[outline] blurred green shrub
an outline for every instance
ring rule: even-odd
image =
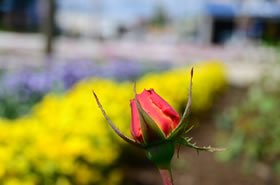
[[[133,99],[133,84],[129,82],[118,83],[108,80],[94,78],[92,79],[83,81],[75,85],[71,90],[60,96],[52,94],[46,95],[42,101],[34,107],[31,115],[11,121],[11,120],[0,119],[0,184],[7,185],[54,185],[68,185],[72,184],[81,185],[95,184],[102,185],[114,185],[121,184],[122,176],[122,170],[114,167],[118,159],[124,143],[118,139],[105,121],[93,98],[92,89],[97,93],[102,104],[108,114],[120,130],[129,135],[130,125],[130,112],[129,99]],[[188,96],[189,74],[189,70],[184,69],[156,74],[150,74],[140,79],[138,84],[137,89],[148,88],[153,87],[161,96],[172,104],[175,108],[179,108],[185,105]],[[195,67],[193,112],[203,111],[211,106],[215,95],[225,87],[225,75],[224,68],[220,63],[211,62]]]
[[[276,172],[276,171],[280,172],[280,127],[280,116],[279,112],[280,102],[280,87],[270,79],[266,79],[263,83],[250,87],[247,96],[241,103],[219,115],[217,121],[217,126],[219,130],[217,137],[217,141],[218,143],[228,147],[228,151],[217,153],[218,160],[227,161],[238,159],[243,159],[244,169],[250,172],[251,171],[256,169],[257,164],[261,163],[269,166],[270,170]]]

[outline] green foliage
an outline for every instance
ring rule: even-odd
[[[274,88],[267,88],[267,82],[271,83],[271,79],[266,80],[263,84],[259,84],[250,88],[246,97],[243,102],[219,115],[217,122],[217,126],[220,130],[217,139],[218,139],[218,143],[228,147],[227,151],[221,153],[217,153],[218,159],[226,161],[242,158],[247,169],[253,169],[258,162],[263,162],[269,164],[274,164],[270,167],[277,169],[280,164],[279,158],[280,152],[280,116],[279,112],[280,102],[280,92],[279,85],[272,82]]]
[[[166,10],[160,5],[158,5],[155,11],[155,13],[151,21],[151,23],[152,25],[162,27],[166,25],[168,21],[168,18]]]

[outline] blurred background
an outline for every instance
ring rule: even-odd
[[[198,155],[191,149],[181,147],[179,159],[174,155],[172,166],[176,185],[221,185],[225,184],[240,185],[280,185],[280,67],[280,0],[140,0],[7,0],[0,0],[0,184],[9,185],[161,185],[161,179],[155,166],[145,158],[145,153],[119,140],[105,121],[90,92],[94,89],[109,116],[120,130],[130,136],[130,111],[129,100],[133,98],[133,84],[136,80],[138,94],[145,88],[153,88],[181,114],[188,99],[189,68],[194,66],[193,102],[189,125],[194,127],[189,135],[197,145],[227,147],[227,151],[215,154],[202,152]]]

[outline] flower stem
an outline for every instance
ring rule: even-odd
[[[166,168],[159,168],[159,171],[161,175],[163,182],[164,185],[173,185],[173,179],[171,169],[170,167]]]

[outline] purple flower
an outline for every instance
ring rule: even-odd
[[[26,107],[27,105],[30,107],[35,103],[41,100],[45,94],[51,91],[62,91],[70,89],[74,85],[81,80],[95,76],[105,78],[113,78],[117,80],[135,80],[146,72],[153,71],[157,71],[169,68],[171,66],[161,64],[159,69],[158,65],[144,65],[141,63],[136,61],[122,60],[116,60],[99,63],[88,60],[62,61],[57,61],[51,60],[46,62],[45,68],[39,69],[40,70],[27,67],[20,71],[11,73],[7,73],[2,77],[0,95],[0,106],[4,111],[8,105],[10,110],[16,112],[23,106]],[[20,113],[11,113],[16,116],[22,114]],[[11,100],[13,103],[11,108]],[[6,104],[2,102],[8,102]]]

